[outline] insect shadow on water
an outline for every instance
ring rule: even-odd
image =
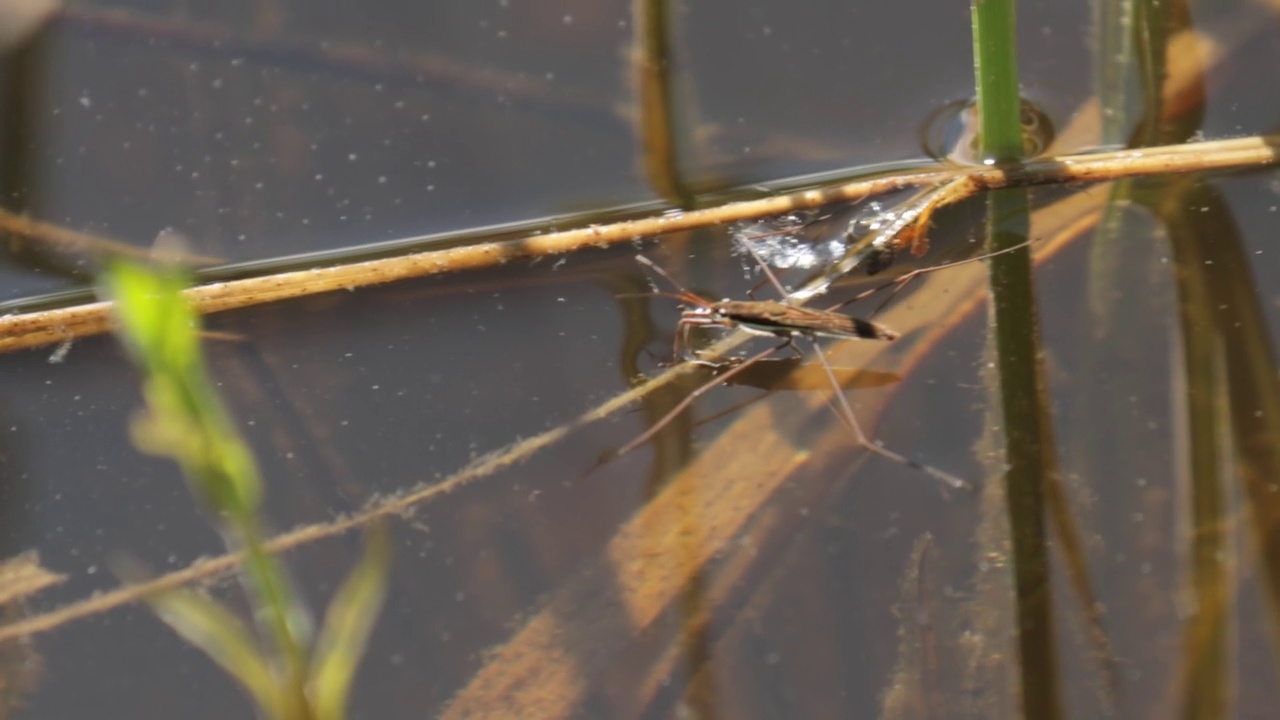
[[[818,342],[819,337],[891,341],[898,337],[898,333],[878,323],[845,315],[836,310],[882,291],[890,290],[889,297],[876,308],[876,313],[905,285],[923,274],[981,260],[1026,247],[1030,242],[968,259],[915,270],[825,310],[810,309],[793,303],[786,290],[765,262],[748,243],[742,243],[783,300],[709,300],[687,289],[656,264],[641,254],[636,259],[669,282],[675,291],[655,291],[646,295],[673,298],[685,305],[672,343],[675,362],[684,360],[726,370],[692,391],[637,438],[601,459],[601,464],[621,456],[647,442],[709,390],[732,379],[780,350],[789,348],[802,358],[803,354],[795,344],[796,337],[808,337],[834,395],[833,406],[837,413],[849,426],[859,447],[924,473],[955,489],[971,489],[971,484],[953,474],[918,461],[890,449],[870,439],[861,428],[838,380]],[[689,351],[689,333],[693,328],[709,326],[737,328],[753,334],[780,338],[784,341],[743,359],[715,362],[698,357]]]

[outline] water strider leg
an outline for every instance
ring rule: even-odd
[[[857,294],[852,298],[829,308],[828,311],[833,311],[863,299],[887,289],[891,290],[887,297],[870,313],[869,317],[873,317],[885,308],[888,302],[911,281],[925,274],[987,259],[1026,247],[1034,243],[1033,239],[995,252],[944,264],[912,270],[884,284]]]
[[[682,401],[678,403],[665,415],[639,436],[613,453],[613,457],[620,457],[648,441],[686,409],[699,397],[711,388],[723,383],[728,379],[741,372],[751,365],[761,360],[788,345],[793,345],[789,337],[786,342],[769,348],[748,358],[689,393]]]
[[[868,438],[861,428],[845,395],[818,342],[810,337],[816,355],[831,383],[835,394],[835,402],[841,414],[853,431],[856,443],[865,449],[889,459],[903,464],[933,477],[953,488],[967,490],[973,489],[969,483],[950,473],[920,462],[884,447]]]
[[[901,454],[872,441],[863,431],[845,394],[845,388],[840,387],[840,380],[836,380],[836,374],[831,368],[831,364],[827,363],[827,356],[823,355],[822,348],[811,332],[808,336],[813,345],[814,355],[818,355],[818,360],[831,383],[832,392],[836,395],[835,401],[837,409],[854,432],[854,441],[860,446],[878,455],[918,470],[932,478],[940,480],[948,486],[959,489],[973,489],[970,484],[952,474]],[[864,297],[885,287],[904,284],[925,273],[940,269],[984,259],[985,258],[972,258],[930,268],[921,269],[904,275],[896,281],[863,293]],[[783,296],[788,296],[777,277],[769,267],[751,247],[744,245],[764,273]],[[1016,246],[999,252],[1015,250]],[[998,251],[985,256],[998,255]],[[852,300],[840,304],[849,305]]]

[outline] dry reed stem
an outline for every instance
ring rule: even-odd
[[[145,258],[151,254],[146,249],[91,233],[74,230],[0,209],[0,233],[6,233],[35,240],[61,252],[80,253],[100,256],[107,255],[118,255],[128,257]],[[218,258],[199,255],[176,254],[171,256],[173,261],[196,266],[213,265],[224,261]]]
[[[1228,140],[1038,160],[1007,168],[991,167],[967,168],[940,167],[907,172],[767,198],[732,203],[716,207],[507,240],[347,264],[202,285],[187,290],[187,296],[199,312],[207,314],[340,290],[347,290],[433,274],[494,266],[511,260],[606,246],[654,235],[770,216],[842,201],[854,201],[904,188],[934,185],[964,179],[969,192],[951,199],[955,201],[984,190],[1012,186],[1091,182],[1143,175],[1242,169],[1275,164],[1280,136],[1256,136]],[[110,304],[100,303],[0,317],[0,352],[36,347],[103,332],[110,328]]]

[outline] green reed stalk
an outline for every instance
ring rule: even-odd
[[[1005,488],[1012,547],[1023,716],[1049,719],[1063,716],[1059,692],[1044,514],[1045,483],[1051,479],[1056,462],[1051,435],[1039,345],[1035,295],[1029,252],[1025,249],[1001,254],[990,261],[993,330],[1006,456]],[[981,156],[991,162],[1017,162],[1022,156],[1021,99],[1018,89],[1014,5],[1012,0],[971,0]],[[1028,199],[1025,189],[992,193],[988,199],[988,252],[996,252],[1025,242],[1028,231]]]

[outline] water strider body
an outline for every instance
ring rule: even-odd
[[[891,450],[870,439],[862,430],[835,374],[818,344],[819,337],[889,341],[899,337],[898,333],[878,323],[835,312],[837,308],[886,289],[892,289],[890,295],[920,275],[1026,248],[1032,241],[974,258],[912,271],[884,285],[857,295],[849,301],[825,310],[811,309],[794,303],[775,275],[749,244],[742,244],[784,300],[710,301],[686,289],[660,267],[640,254],[636,259],[667,280],[677,292],[658,291],[651,294],[677,299],[686,305],[676,327],[675,357],[710,365],[687,352],[690,328],[713,326],[742,329],[753,334],[782,338],[783,342],[742,360],[732,362],[730,368],[693,391],[642,434],[614,453],[614,457],[627,453],[650,439],[703,394],[781,349],[789,347],[800,353],[794,342],[797,337],[808,338],[813,345],[814,354],[830,382],[836,410],[852,430],[854,442],[862,448],[930,476],[955,489],[971,489],[971,485],[959,477]]]
[[[789,341],[798,335],[851,339],[893,340],[899,338],[899,333],[878,323],[829,310],[814,309],[774,300],[732,300],[710,301],[682,287],[664,270],[642,255],[638,255],[637,260],[649,267],[678,289],[676,293],[658,292],[654,294],[680,300],[686,307],[677,323],[676,356],[692,360],[687,351],[689,330],[693,327],[719,326],[729,328],[740,328],[753,334],[783,338]]]
[[[682,322],[692,325],[720,325],[740,328],[757,334],[790,337],[799,334],[845,339],[893,340],[899,338],[899,333],[877,323],[833,311],[813,309],[777,301],[740,301],[724,300],[686,310]]]

